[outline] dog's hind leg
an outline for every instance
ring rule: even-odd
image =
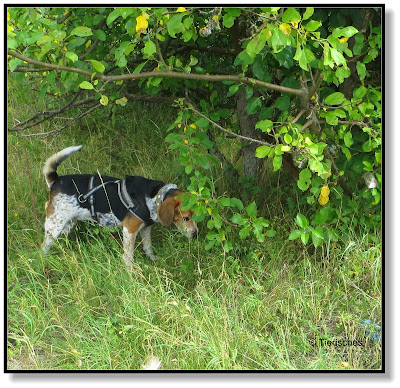
[[[75,221],[71,220],[66,221],[59,218],[60,217],[53,216],[46,218],[45,225],[45,237],[43,242],[41,248],[44,253],[47,253],[55,240],[59,237],[61,233],[68,234],[75,224]]]

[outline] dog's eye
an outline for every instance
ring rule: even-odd
[[[189,221],[189,217],[182,217],[183,221]]]

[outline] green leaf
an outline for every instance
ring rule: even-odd
[[[41,45],[45,43],[51,42],[53,39],[53,38],[47,35],[44,35],[42,36],[38,39],[36,43],[38,44],[36,45]]]
[[[306,8],[306,10],[303,15],[303,21],[306,20],[312,16],[314,12],[314,8],[310,7]]]
[[[282,164],[282,155],[275,155],[273,159],[273,163],[274,171],[275,171],[279,170]]]
[[[65,56],[73,62],[77,61],[79,58],[77,54],[73,52],[67,51],[65,54]]]
[[[100,104],[104,105],[102,106],[107,106],[108,104],[108,97],[104,95],[101,95],[100,102]]]
[[[104,72],[105,68],[105,66],[100,62],[96,60],[89,60],[91,63],[93,67],[97,72],[102,73]]]
[[[340,35],[338,35],[339,37],[342,36],[349,38],[358,33],[358,31],[355,27],[351,26],[349,26],[342,29]]]
[[[290,233],[289,238],[289,240],[293,240],[299,238],[303,233],[303,231],[301,230],[294,230]]]
[[[342,53],[340,53],[337,49],[333,48],[331,48],[331,54],[332,58],[334,61],[338,66],[341,65],[347,66],[347,62]]]
[[[104,31],[100,30],[95,30],[94,33],[97,38],[101,41],[105,41],[107,37],[106,33]]]
[[[173,38],[176,38],[176,34],[185,31],[185,27],[183,23],[182,22],[183,14],[179,13],[172,16],[167,23],[167,27],[169,35]]]
[[[253,63],[254,62],[254,58],[250,57],[250,56],[245,49],[244,51],[240,52],[235,59],[234,64],[235,66],[244,65],[248,65]]]
[[[223,206],[229,206],[231,205],[230,198],[224,197],[223,197],[219,199],[218,202],[220,204]]]
[[[236,18],[237,17],[228,13],[226,13],[223,17],[223,26],[227,28],[231,28],[234,24]]]
[[[344,138],[343,139],[346,146],[346,147],[350,147],[352,146],[354,142],[352,138],[352,134],[349,130],[344,136]]]
[[[228,96],[229,97],[233,95],[239,90],[240,86],[235,84],[236,85],[232,85],[229,87]]]
[[[361,80],[365,80],[364,79],[366,76],[366,67],[365,63],[361,62],[357,62],[356,68],[357,70],[357,72]]]
[[[144,53],[147,57],[151,57],[156,51],[156,47],[155,43],[154,43],[150,40],[148,40],[145,45],[144,49]]]
[[[339,105],[343,102],[345,98],[344,94],[339,92],[335,92],[326,97],[324,102],[328,105]]]
[[[108,16],[106,22],[109,27],[111,23],[119,17],[121,13],[121,9],[119,8],[115,8]]]
[[[187,164],[185,168],[185,173],[189,175],[192,171],[193,169],[193,165],[191,164]]]
[[[270,154],[271,148],[271,147],[264,145],[257,147],[255,154],[256,157],[259,158],[264,158]]]
[[[287,111],[289,109],[290,105],[290,99],[289,95],[283,95],[277,99],[274,105],[276,107],[283,112]]]
[[[319,226],[318,226],[312,231],[312,235],[311,235],[314,246],[316,248],[324,241],[324,237],[322,228]]]
[[[249,217],[253,218],[257,216],[257,207],[255,203],[256,202],[251,202],[246,208],[246,213],[247,213]]]
[[[275,236],[276,235],[276,231],[274,229],[270,229],[266,231],[265,236],[271,238]]]
[[[91,83],[87,81],[84,81],[80,83],[79,86],[81,89],[85,89],[90,90],[94,89],[94,87]]]
[[[347,160],[350,160],[352,156],[348,148],[347,148],[343,146],[341,148],[346,157]]]
[[[287,144],[291,144],[292,140],[292,136],[288,134],[285,134],[284,136],[284,140]]]
[[[246,50],[250,57],[253,58],[264,48],[266,41],[266,33],[262,31],[257,36],[250,40],[250,41],[246,47]]]
[[[255,127],[256,129],[260,129],[264,132],[270,132],[273,126],[273,122],[271,120],[265,119],[267,120],[262,120],[258,122],[257,123]]]
[[[234,223],[238,225],[244,225],[245,223],[245,219],[241,214],[237,213],[235,214],[234,214],[231,220]]]
[[[338,123],[338,117],[335,112],[336,111],[330,111],[326,113],[325,118],[327,123],[331,125],[337,125]]]
[[[311,32],[316,31],[322,24],[322,23],[318,21],[310,20],[305,26],[306,31]]]
[[[309,234],[307,233],[303,233],[300,237],[302,242],[303,242],[303,243],[305,246],[308,242],[309,238]]]
[[[286,23],[294,22],[298,22],[301,20],[301,16],[299,12],[294,8],[288,8],[282,15],[282,21]]]
[[[311,178],[312,174],[310,170],[308,168],[304,168],[299,174],[299,179],[297,182],[298,187],[303,191],[306,191],[310,185],[311,183]]]
[[[23,64],[23,61],[21,59],[17,58],[12,58],[14,59],[9,60],[8,64],[9,68],[12,72],[19,66]]]
[[[93,33],[91,29],[88,27],[80,26],[75,28],[74,28],[71,33],[71,35],[75,35],[81,37],[85,37],[93,35]]]
[[[360,99],[364,97],[367,92],[367,88],[364,86],[360,86],[360,87],[355,89],[353,92],[353,97],[356,99]]]
[[[233,246],[231,242],[229,241],[225,241],[223,248],[225,252],[228,252],[233,249]]]
[[[225,8],[225,10],[227,13],[236,17],[240,16],[241,12],[241,9],[239,8]]]
[[[256,97],[251,99],[250,99],[246,106],[246,110],[249,115],[255,114],[261,107],[262,105],[261,99]]]
[[[249,236],[251,230],[251,226],[249,225],[246,226],[239,231],[239,237],[242,239],[247,238],[245,237]]]
[[[298,213],[296,217],[296,222],[299,227],[304,228],[305,228],[309,226],[309,222],[305,216],[303,214],[299,213]]]
[[[240,199],[236,198],[230,198],[231,206],[233,206],[237,208],[241,211],[244,207],[242,201]]]
[[[134,69],[133,74],[137,74],[140,73],[144,66],[145,66],[147,62],[147,61],[140,64]]]

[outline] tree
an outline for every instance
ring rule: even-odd
[[[224,197],[216,199],[212,181],[207,174],[212,165],[218,164],[257,181],[264,158],[271,158],[274,171],[284,168],[296,179],[298,187],[314,213],[311,222],[300,213],[295,220],[300,228],[292,232],[290,238],[300,238],[306,244],[311,236],[315,246],[339,235],[334,225],[350,226],[349,216],[358,210],[362,212],[351,221],[368,228],[379,228],[381,188],[381,86],[380,76],[381,8],[342,8],[338,9],[290,8],[133,8],[8,8],[8,69],[23,78],[26,74],[41,74],[39,98],[50,92],[66,99],[62,108],[39,113],[8,130],[23,131],[63,112],[74,112],[75,107],[87,107],[72,122],[100,108],[114,120],[128,102],[136,99],[174,104],[179,108],[176,120],[171,125],[166,139],[180,155],[180,160],[191,180],[189,188],[194,195],[186,199],[185,206],[195,208],[198,221],[207,217],[209,248],[220,242],[227,252],[232,246],[225,236],[232,230],[222,227],[221,208],[232,208],[231,221],[240,227],[241,239],[253,233],[259,242],[274,234],[267,220],[257,216],[257,205],[253,202],[245,207],[240,199]],[[230,157],[219,150],[215,139],[225,135],[242,140],[243,171],[235,171]],[[57,133],[67,126],[62,126],[47,134]]]

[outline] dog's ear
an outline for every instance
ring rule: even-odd
[[[173,221],[176,208],[180,205],[180,201],[179,200],[174,198],[175,197],[171,197],[164,200],[160,206],[159,205],[158,212],[158,216],[162,226],[170,226]]]

